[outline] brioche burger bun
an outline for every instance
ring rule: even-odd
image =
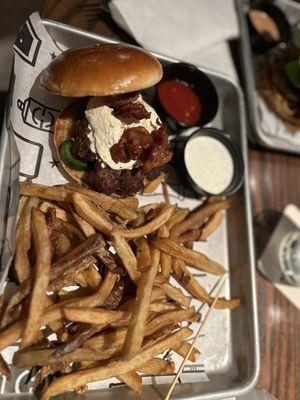
[[[116,44],[98,43],[87,47],[67,50],[54,59],[42,73],[40,79],[40,86],[52,94],[77,98],[62,111],[56,121],[54,133],[54,144],[63,168],[72,179],[78,182],[87,184],[97,190],[109,194],[124,195],[133,194],[142,189],[140,183],[152,167],[157,169],[171,159],[171,152],[166,146],[166,132],[162,133],[163,125],[154,110],[141,97],[138,92],[153,86],[161,80],[163,73],[162,66],[154,56],[142,49],[128,45]],[[141,146],[142,137],[148,139],[143,141],[144,145],[143,152],[139,152],[141,159],[135,158],[128,160],[124,154],[128,154],[127,142],[140,141],[137,146]],[[153,156],[149,152],[158,140],[164,143],[164,149],[161,148],[161,166],[158,158],[147,166],[146,158],[153,160]],[[81,156],[86,151],[87,159],[81,157],[76,161],[77,154],[71,154],[70,148],[65,148],[64,144],[70,140],[75,142]],[[120,146],[113,159],[110,151],[113,145]],[[106,185],[99,183],[103,179],[103,175],[109,176],[110,183]],[[85,128],[85,135],[78,131],[78,120]],[[82,142],[87,140],[91,150],[82,148]],[[64,152],[68,152],[71,162],[62,156],[62,147]],[[125,131],[128,137],[126,141],[122,135]]]

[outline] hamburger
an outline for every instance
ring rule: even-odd
[[[162,67],[157,59],[142,49],[126,45],[99,43],[85,48],[67,50],[52,61],[48,67],[41,74],[40,83],[42,87],[53,94],[77,98],[57,117],[54,133],[54,144],[63,168],[71,178],[105,194],[122,196],[135,194],[143,189],[144,178],[152,179],[158,176],[160,169],[173,157],[168,145],[168,135],[165,127],[154,109],[144,101],[140,91],[155,85],[162,79]]]

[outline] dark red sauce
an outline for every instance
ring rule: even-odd
[[[176,80],[167,80],[169,81],[164,81],[159,84],[157,90],[158,96],[161,104],[167,113],[174,119],[187,125],[191,126],[195,125],[200,121],[202,110],[202,106],[199,98],[193,89],[185,84]]]

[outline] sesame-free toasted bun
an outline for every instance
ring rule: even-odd
[[[83,105],[81,101],[78,101],[71,104],[62,111],[56,120],[54,134],[54,143],[56,151],[60,161],[60,164],[63,169],[72,179],[80,183],[82,183],[85,172],[75,170],[67,166],[63,161],[60,156],[60,148],[64,141],[74,136],[76,128],[76,124],[78,117],[82,111]]]
[[[66,51],[53,60],[49,65],[42,73],[40,80],[41,86],[54,94],[58,94],[64,96],[79,97],[92,96],[104,96],[120,94],[141,90],[153,86],[162,79],[162,67],[158,60],[153,56],[147,52],[139,48],[127,45],[117,44],[97,43],[97,44],[78,49],[71,49]]]

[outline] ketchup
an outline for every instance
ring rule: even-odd
[[[196,125],[200,121],[202,109],[201,103],[199,98],[193,89],[181,82],[176,80],[168,80],[160,83],[157,90],[158,96],[161,104],[169,115],[176,120],[190,126]]]

